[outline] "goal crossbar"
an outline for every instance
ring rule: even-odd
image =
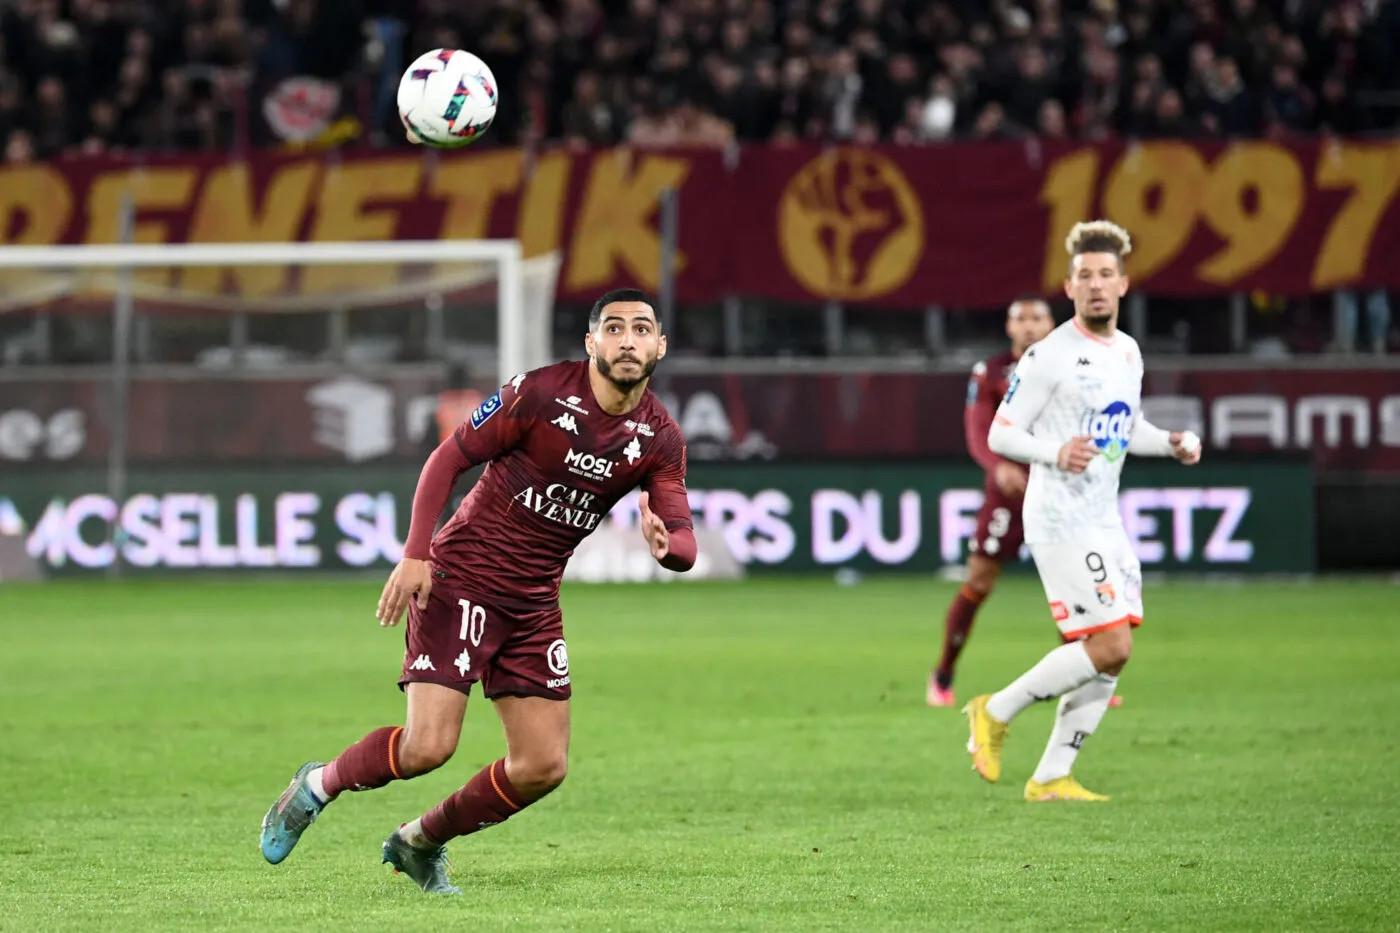
[[[548,348],[531,347],[526,323],[522,245],[515,239],[476,240],[356,241],[324,242],[158,244],[104,244],[36,246],[9,246],[0,248],[0,269],[55,269],[90,268],[127,269],[285,265],[424,264],[460,262],[491,262],[497,266],[500,373],[503,379],[541,364],[541,351],[547,355]]]

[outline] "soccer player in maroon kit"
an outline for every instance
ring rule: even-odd
[[[407,699],[406,725],[378,727],[326,765],[312,761],[301,767],[262,821],[261,850],[270,863],[282,862],[323,809],[342,792],[368,790],[421,775],[442,766],[455,752],[471,685],[479,681],[502,722],[508,751],[440,804],[391,833],[382,846],[383,860],[431,893],[461,893],[448,880],[444,843],[504,821],[558,787],[566,775],[571,685],[558,593],[567,558],[628,492],[640,486],[641,529],[655,559],[668,570],[685,571],[693,567],[697,551],[685,483],[686,448],[679,428],[647,385],[667,347],[651,299],[636,289],[621,289],[603,295],[592,308],[585,344],[589,361],[560,363],[517,376],[486,401],[429,457],[418,482],[405,554],[385,585],[376,613],[381,625],[394,626],[407,608],[406,649],[399,683]],[[487,469],[437,536],[432,532],[457,476],[482,462]]]
[[[954,706],[952,686],[956,662],[971,630],[978,609],[994,589],[1004,561],[1017,559],[1023,539],[1021,504],[1028,477],[1027,466],[993,454],[987,443],[988,434],[1017,362],[1026,349],[1049,334],[1056,327],[1049,305],[1038,297],[1017,299],[1009,307],[1005,326],[1012,345],[1009,351],[975,365],[970,379],[964,417],[966,443],[974,460],[986,470],[984,503],[978,514],[975,536],[970,542],[966,581],[947,611],[942,657],[928,679],[927,702],[932,707]]]

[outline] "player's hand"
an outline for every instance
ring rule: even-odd
[[[376,616],[382,626],[395,626],[415,595],[419,610],[426,608],[432,585],[429,564],[424,560],[403,558],[391,573],[379,601]]]
[[[1027,472],[1023,466],[1007,461],[1002,461],[997,464],[993,472],[993,479],[996,486],[1004,496],[1014,499],[1021,498],[1025,493],[1027,482]]]
[[[660,561],[669,554],[669,534],[662,519],[649,509],[649,494],[644,491],[641,495],[639,501],[642,531],[654,559]]]
[[[1200,461],[1202,453],[1202,448],[1198,438],[1190,449],[1184,445],[1185,432],[1172,432],[1168,438],[1172,448],[1173,457],[1184,465],[1194,465]]]
[[[1099,453],[1098,448],[1094,446],[1089,436],[1074,436],[1060,448],[1057,463],[1058,467],[1062,470],[1074,473],[1083,473],[1092,461]]]

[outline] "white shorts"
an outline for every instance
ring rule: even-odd
[[[1121,527],[1085,530],[1072,542],[1029,545],[1055,621],[1063,638],[1072,641],[1097,632],[1124,625],[1138,626],[1142,623],[1141,565]]]

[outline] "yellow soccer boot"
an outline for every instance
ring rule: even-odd
[[[1009,725],[998,720],[988,714],[986,706],[991,695],[982,695],[971,700],[963,709],[968,718],[970,733],[967,749],[973,760],[973,767],[987,782],[995,783],[1000,779],[1002,747]]]
[[[1029,802],[1074,801],[1096,802],[1109,801],[1110,797],[1089,791],[1085,788],[1070,774],[1042,784],[1032,779],[1027,782],[1024,792],[1024,799]]]

